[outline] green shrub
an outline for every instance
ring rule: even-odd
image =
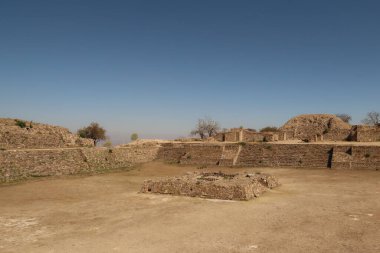
[[[268,126],[266,127],[265,127],[261,129],[260,128],[260,132],[278,132],[279,130],[277,127],[273,126]]]
[[[113,146],[112,142],[108,140],[103,144],[103,147],[110,148]]]
[[[21,120],[16,119],[15,122],[15,124],[21,128],[25,128],[26,126],[26,122]]]
[[[365,158],[369,158],[371,156],[370,153],[366,153],[365,156]]]
[[[131,141],[135,141],[139,138],[137,133],[135,133],[131,134],[131,138],[130,136]]]

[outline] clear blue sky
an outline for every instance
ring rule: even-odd
[[[268,125],[281,125],[292,116],[303,113],[350,113],[355,124],[360,121],[368,111],[380,111],[380,1],[322,1],[292,0],[264,1],[178,0],[100,1],[60,0],[32,1],[2,0],[0,4],[0,117],[20,118],[64,126],[74,130],[95,120],[107,129],[113,140],[126,141],[132,132],[138,132],[140,136],[164,138],[187,135],[199,117],[209,116],[219,121],[222,127],[244,127],[259,128]]]

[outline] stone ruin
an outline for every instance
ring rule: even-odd
[[[282,135],[282,139],[287,140],[302,140],[307,142],[328,140],[333,141],[342,141],[346,140],[349,135],[351,131],[351,125],[345,122],[339,118],[335,115],[329,114],[304,114],[292,118],[283,125],[280,129]]]
[[[236,128],[232,128],[228,130],[229,131],[218,133],[212,137],[211,136],[212,140],[223,142],[261,142],[278,141],[279,137],[278,133],[274,132],[256,132],[256,131],[252,129]]]
[[[277,178],[268,174],[257,173],[251,174],[247,173],[227,174],[220,172],[193,172],[179,177],[163,178],[155,180],[145,180],[140,191],[142,193],[152,193],[169,194],[181,196],[199,197],[212,199],[235,200],[249,200],[258,197],[269,189],[279,186]]]
[[[335,115],[331,114],[303,114],[292,118],[289,120],[275,132],[257,132],[249,129],[233,128],[225,132],[222,132],[212,137],[212,140],[222,142],[266,142],[294,140],[308,142],[333,141],[345,141],[368,142],[376,142],[380,141],[380,125],[371,126],[367,125],[351,125],[345,122]]]
[[[309,142],[328,141],[346,141],[369,142],[373,142],[380,141],[380,126],[356,125],[351,125],[345,122],[335,115],[331,114],[305,114],[294,117],[284,124],[280,129],[280,140],[301,140]]]
[[[0,118],[0,149],[23,149],[27,148],[31,149],[52,148],[82,147],[94,147],[94,142],[90,139],[81,138],[76,134],[71,133],[68,129],[61,127],[27,121],[19,121],[25,123],[25,126],[21,127],[17,125],[17,119]]]

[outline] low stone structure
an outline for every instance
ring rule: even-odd
[[[249,200],[259,196],[266,191],[279,185],[278,179],[271,175],[258,173],[252,174],[243,173],[239,174],[225,174],[221,172],[214,173],[212,172],[204,172],[200,173],[194,172],[180,177],[166,178],[155,180],[145,180],[140,192],[143,193],[155,193],[176,195],[183,196],[197,197],[214,199],[235,200]]]
[[[227,131],[216,134],[213,138],[213,140],[221,142],[269,142],[278,141],[297,140],[307,142],[338,141],[376,142],[380,141],[380,125],[371,126],[365,125],[351,125],[343,121],[335,115],[331,114],[304,114],[292,118],[288,121],[276,132],[257,132],[249,129],[237,128],[233,128]]]
[[[320,141],[343,141],[347,140],[349,135],[350,135],[352,126],[342,120],[336,116],[331,114],[307,114],[301,115],[292,118],[287,122],[280,128],[281,136],[280,140],[301,140],[309,142]]]
[[[380,142],[380,125],[371,126],[363,125],[356,125],[358,126],[353,126],[349,139],[349,140],[361,142]]]
[[[0,183],[11,182],[25,179],[35,177],[58,176],[63,175],[96,173],[121,168],[127,168],[140,163],[149,162],[156,159],[159,146],[153,145],[138,145],[111,149],[105,148],[67,148],[11,150],[0,150]]]
[[[198,165],[231,166],[274,167],[311,168],[329,168],[352,169],[380,169],[380,146],[360,145],[350,145],[349,142],[346,144],[320,144],[316,143],[294,144],[260,143],[170,143],[162,144],[157,154],[157,158],[172,163]]]
[[[311,168],[356,169],[369,169],[380,170],[380,146],[359,145],[309,144],[286,144],[264,143],[163,143],[154,145],[142,144],[110,149],[106,148],[68,148],[34,149],[0,150],[0,182],[10,182],[34,177],[64,175],[86,173],[93,173],[113,169],[130,167],[140,163],[153,161],[157,159],[176,164],[192,165],[258,167],[278,167]]]
[[[93,147],[94,145],[93,140],[89,139],[81,138],[77,135],[72,133],[67,129],[62,127],[32,122],[25,122],[25,127],[20,127],[15,119],[0,119],[0,149],[23,149],[52,148],[75,147]]]
[[[14,120],[0,120],[0,183],[10,182],[33,177],[49,176],[99,172],[112,169],[129,167],[140,163],[153,161],[158,159],[167,162],[188,165],[235,166],[266,167],[324,168],[351,169],[380,169],[380,145],[372,145],[347,142],[343,144],[297,143],[293,144],[252,142],[199,142],[141,141],[111,149],[93,147],[92,140],[82,139],[63,128],[34,123],[32,128],[22,128],[16,125]],[[350,139],[361,141],[377,141],[379,136],[379,126],[357,126],[350,132]],[[82,147],[87,145],[91,147]]]
[[[280,138],[279,137],[278,133],[274,132],[257,132],[253,130],[249,129],[237,128],[233,128],[229,130],[228,131],[219,133],[214,136],[214,140],[222,142],[265,142],[276,141]]]

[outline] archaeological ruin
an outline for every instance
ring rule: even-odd
[[[354,125],[353,126],[343,121],[335,115],[329,114],[308,114],[294,117],[287,122],[275,132],[257,132],[249,129],[237,128],[233,128],[226,132],[219,133],[213,138],[217,141],[226,142],[267,142],[293,140],[297,140],[307,142],[338,141],[374,142],[380,141],[380,126]]]
[[[276,132],[257,133],[248,129],[233,129],[229,132],[217,134],[213,140],[204,142],[158,141],[160,142],[139,142],[112,148],[95,147],[92,140],[80,138],[65,128],[30,122],[26,122],[21,126],[13,119],[0,119],[0,183],[16,181],[33,177],[37,177],[101,172],[113,169],[130,167],[140,163],[156,160],[185,165],[255,167],[283,167],[306,168],[351,169],[380,169],[380,127],[360,125],[351,126],[333,115],[312,114],[298,116],[290,120]]]
[[[259,173],[251,174],[244,173],[228,174],[220,172],[202,172],[200,173],[195,172],[179,177],[172,177],[153,180],[145,180],[140,191],[142,193],[153,193],[168,194],[182,196],[199,197],[212,199],[235,200],[249,200],[259,196],[269,189],[277,187],[279,183],[276,177],[266,174]]]

